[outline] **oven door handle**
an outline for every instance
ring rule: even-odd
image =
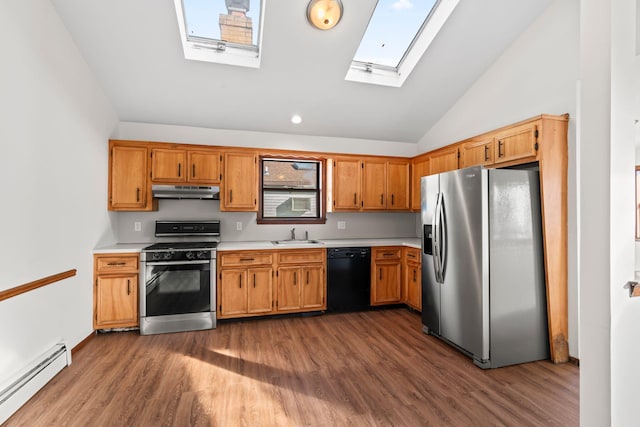
[[[181,265],[185,265],[206,264],[210,264],[211,260],[194,260],[192,261],[177,261],[155,262],[146,262],[147,267],[148,266],[160,266]]]

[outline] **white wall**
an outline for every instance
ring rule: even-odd
[[[340,153],[383,155],[413,157],[418,153],[416,144],[401,142],[312,136],[220,129],[198,128],[194,127],[170,125],[127,122],[121,122],[113,138],[116,139],[195,144],[295,150]]]
[[[219,212],[219,201],[203,200],[160,200],[158,212],[121,212],[117,213],[116,230],[119,243],[138,243],[151,242],[155,239],[154,234],[155,220],[187,220],[219,219],[221,223],[221,238],[225,241],[277,240],[290,238],[290,229],[295,227],[297,238],[303,238],[305,231],[309,231],[309,239],[363,238],[416,237],[415,221],[416,213],[327,213],[327,224],[256,224],[256,212]],[[344,230],[337,230],[337,221],[343,221],[347,224]],[[142,230],[138,232],[134,230],[134,222],[140,222]],[[242,223],[242,231],[237,230],[236,222]]]
[[[0,69],[0,142],[2,149],[0,173],[2,208],[0,212],[0,291],[70,269],[77,269],[77,276],[19,296],[0,302],[0,383],[61,338],[73,346],[92,333],[92,249],[98,240],[109,240],[111,225],[106,209],[107,175],[107,139],[118,121],[114,112],[48,0],[3,0],[0,4],[0,49],[3,59]]]
[[[637,19],[636,8],[640,3],[636,0],[610,0],[611,18],[611,104],[610,115],[611,119],[610,142],[611,169],[609,182],[611,198],[609,215],[611,219],[609,290],[610,294],[611,374],[611,425],[616,426],[638,426],[637,403],[637,387],[640,382],[640,371],[632,368],[640,357],[640,342],[638,338],[638,326],[640,322],[640,298],[629,298],[629,292],[624,288],[625,282],[634,280],[635,260],[634,254],[635,244],[634,235],[629,231],[634,229],[635,221],[634,209],[635,187],[634,159],[635,143],[635,131],[634,120],[639,119],[640,70],[636,53],[636,33]],[[600,307],[601,312],[608,307]]]
[[[515,122],[541,114],[570,114],[569,131],[568,209],[569,315],[569,349],[571,357],[579,357],[578,327],[577,231],[576,188],[576,87],[578,68],[578,41],[579,9],[578,0],[555,0],[539,18],[524,32],[421,140],[419,144],[420,152],[448,144]]]

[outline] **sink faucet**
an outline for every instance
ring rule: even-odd
[[[291,231],[291,240],[296,240],[295,233],[295,228],[292,228]]]

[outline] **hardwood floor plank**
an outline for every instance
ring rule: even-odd
[[[6,426],[284,426],[495,426],[578,426],[579,367],[568,364],[557,365],[544,361],[484,371],[475,366],[470,359],[436,338],[422,334],[419,315],[404,308],[351,313],[220,322],[216,330],[145,336],[132,332],[100,334],[75,355],[73,364],[65,369],[7,422]]]

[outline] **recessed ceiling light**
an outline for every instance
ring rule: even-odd
[[[291,118],[291,122],[294,124],[300,124],[302,121],[302,117],[299,115],[298,114],[294,114]]]

